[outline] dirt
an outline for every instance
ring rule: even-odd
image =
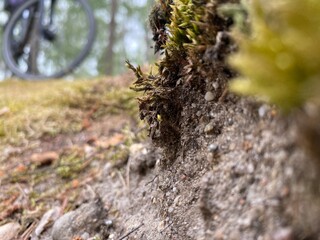
[[[87,152],[84,161],[91,159],[86,168],[80,170],[74,178],[60,179],[55,175],[46,179],[45,183],[30,184],[22,179],[7,182],[8,178],[2,178],[2,195],[11,189],[11,193],[7,197],[18,195],[10,204],[20,207],[10,212],[6,208],[3,223],[15,221],[21,224],[19,239],[27,239],[35,230],[38,222],[47,210],[60,207],[60,216],[72,210],[76,210],[96,199],[101,199],[106,213],[102,215],[105,229],[101,239],[273,239],[319,239],[319,201],[316,168],[306,168],[313,164],[297,144],[295,123],[280,115],[276,108],[247,99],[235,97],[231,94],[226,95],[223,101],[206,101],[203,91],[195,91],[194,99],[181,110],[180,144],[174,160],[165,158],[162,150],[152,145],[151,141],[135,137],[142,132],[146,132],[145,127],[124,112],[94,120],[89,127],[76,134],[61,134],[55,137],[44,137],[35,141],[34,147],[17,149],[6,158],[13,163],[27,163],[34,153],[57,152],[61,156],[72,149],[78,152]],[[41,199],[30,207],[30,192],[47,191],[56,184],[67,184],[71,182],[73,187],[57,189],[57,196],[48,195],[47,199]],[[38,239],[51,239],[52,222],[39,234]],[[88,239],[95,235],[87,229],[87,234],[77,239]],[[88,225],[78,224],[82,229],[75,229],[75,235]],[[47,166],[39,168],[51,175],[54,168],[46,172]],[[14,170],[16,165],[8,165],[8,171]],[[23,190],[24,194],[19,193],[11,188]],[[46,204],[46,208],[39,210],[38,206]]]
[[[138,227],[129,239],[318,239],[319,213],[319,195],[312,195],[306,187],[316,183],[315,171],[301,167],[312,163],[296,145],[293,126],[279,116],[276,110],[266,105],[262,105],[243,99],[239,100],[230,95],[224,103],[192,104],[185,110],[188,117],[191,112],[206,117],[202,122],[197,118],[190,119],[182,129],[184,143],[178,157],[172,162],[168,163],[168,159],[159,158],[155,167],[142,176],[130,170],[130,186],[121,184],[120,180],[115,179],[102,183],[99,187],[99,192],[103,192],[103,200],[111,204],[119,216],[113,220],[121,231],[112,233],[113,239],[117,239],[125,233]],[[204,131],[210,122],[214,122],[213,126],[217,131],[205,133]]]

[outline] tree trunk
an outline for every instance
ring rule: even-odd
[[[113,48],[114,50],[114,45],[116,37],[116,29],[117,25],[116,20],[116,15],[118,7],[118,0],[111,0],[111,17],[109,25],[109,40],[108,45],[106,51],[105,57],[106,63],[105,74],[108,75],[112,75],[113,71],[114,57],[114,53]]]

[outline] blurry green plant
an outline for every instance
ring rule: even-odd
[[[289,111],[293,108],[303,106],[305,102],[316,99],[319,100],[320,84],[320,1],[316,0],[307,0],[303,1],[297,0],[273,0],[265,1],[253,0],[246,6],[248,7],[250,26],[250,34],[241,33],[240,31],[236,31],[235,37],[239,44],[239,51],[230,58],[231,65],[238,70],[241,76],[231,83],[231,89],[236,92],[247,95],[255,95],[270,102],[279,105],[284,111]]]

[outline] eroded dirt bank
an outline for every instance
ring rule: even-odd
[[[176,131],[172,131],[175,141],[156,142],[163,148],[156,147],[145,136],[146,128],[135,120],[136,112],[128,115],[123,106],[124,100],[131,104],[134,97],[117,99],[111,90],[113,102],[109,102],[106,114],[99,113],[105,106],[95,110],[98,115],[88,117],[89,108],[78,114],[86,120],[80,122],[84,128],[76,133],[63,133],[53,136],[33,137],[19,147],[8,147],[2,161],[11,163],[6,171],[12,174],[2,176],[2,204],[9,203],[2,213],[2,223],[16,222],[22,225],[16,231],[20,239],[59,239],[113,239],[274,239],[319,239],[319,208],[318,175],[312,162],[297,144],[295,124],[290,118],[281,116],[276,108],[247,99],[237,97],[232,94],[217,97],[208,101],[207,94],[215,84],[204,80],[202,87],[191,89],[187,82],[178,86],[179,91],[193,93],[183,98],[183,105],[180,109]],[[56,152],[55,159],[48,159],[43,166],[38,157],[47,152]],[[74,160],[66,164],[65,159]]]
[[[318,239],[319,213],[319,196],[310,191],[313,185],[317,186],[317,176],[314,169],[304,169],[307,158],[294,142],[294,128],[286,121],[278,117],[275,110],[265,105],[254,104],[244,100],[233,101],[227,97],[224,103],[196,103],[185,109],[187,115],[191,113],[203,116],[194,121],[187,117],[181,129],[183,142],[175,160],[169,163],[167,159],[159,157],[154,168],[141,175],[137,170],[130,170],[130,186],[123,187],[118,180],[108,180],[99,186],[106,202],[111,202],[118,212],[118,227],[126,232],[139,227],[128,239]],[[151,161],[155,156],[153,150],[149,153],[134,156],[127,167],[131,169],[136,169],[137,162]],[[119,189],[123,190],[118,196]]]
[[[179,22],[181,18],[170,19],[171,1],[160,1],[162,5],[156,7],[151,18],[157,50],[163,51],[163,56],[156,68],[156,72],[148,75],[129,64],[130,68],[135,71],[136,77],[134,88],[144,93],[139,97],[140,117],[146,121],[146,127],[134,118],[139,114],[134,111],[129,114],[134,96],[126,98],[128,91],[119,91],[116,98],[108,86],[105,93],[100,82],[89,91],[85,91],[86,100],[83,108],[72,102],[69,107],[76,108],[81,128],[74,132],[29,138],[24,149],[15,148],[2,161],[6,162],[21,161],[26,169],[17,164],[11,168],[21,171],[16,174],[2,174],[3,179],[2,208],[6,202],[16,207],[5,211],[1,219],[4,223],[14,221],[20,224],[19,239],[44,239],[48,240],[121,239],[168,239],[184,240],[188,239],[245,240],[316,240],[320,238],[320,209],[319,166],[306,154],[298,141],[300,137],[294,116],[283,116],[276,107],[261,103],[253,99],[236,96],[228,91],[228,83],[235,74],[226,63],[226,56],[237,49],[228,32],[233,21],[217,15],[217,6],[221,3],[238,1],[193,1],[193,11],[183,12],[184,6],[179,11],[187,15],[187,25]],[[49,151],[56,152],[55,159],[45,162],[44,166],[32,165],[32,155]],[[39,172],[45,172],[50,178],[30,181],[26,177]],[[167,24],[182,26],[180,30],[167,37]],[[211,24],[201,24],[195,28],[192,18],[199,18]],[[167,39],[174,36],[179,37],[176,42],[171,42],[163,49]],[[105,101],[99,102],[100,97],[106,97]],[[148,131],[151,138],[144,137]],[[13,199],[7,196],[14,192]],[[200,45],[192,45],[194,40]],[[189,34],[180,36],[180,32]]]

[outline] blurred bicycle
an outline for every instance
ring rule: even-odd
[[[32,80],[38,80],[52,78],[59,78],[71,73],[74,69],[80,65],[89,53],[93,45],[96,33],[96,24],[93,12],[87,1],[88,0],[6,0],[5,9],[11,13],[4,31],[2,48],[4,60],[7,66],[14,75],[20,78]]]

